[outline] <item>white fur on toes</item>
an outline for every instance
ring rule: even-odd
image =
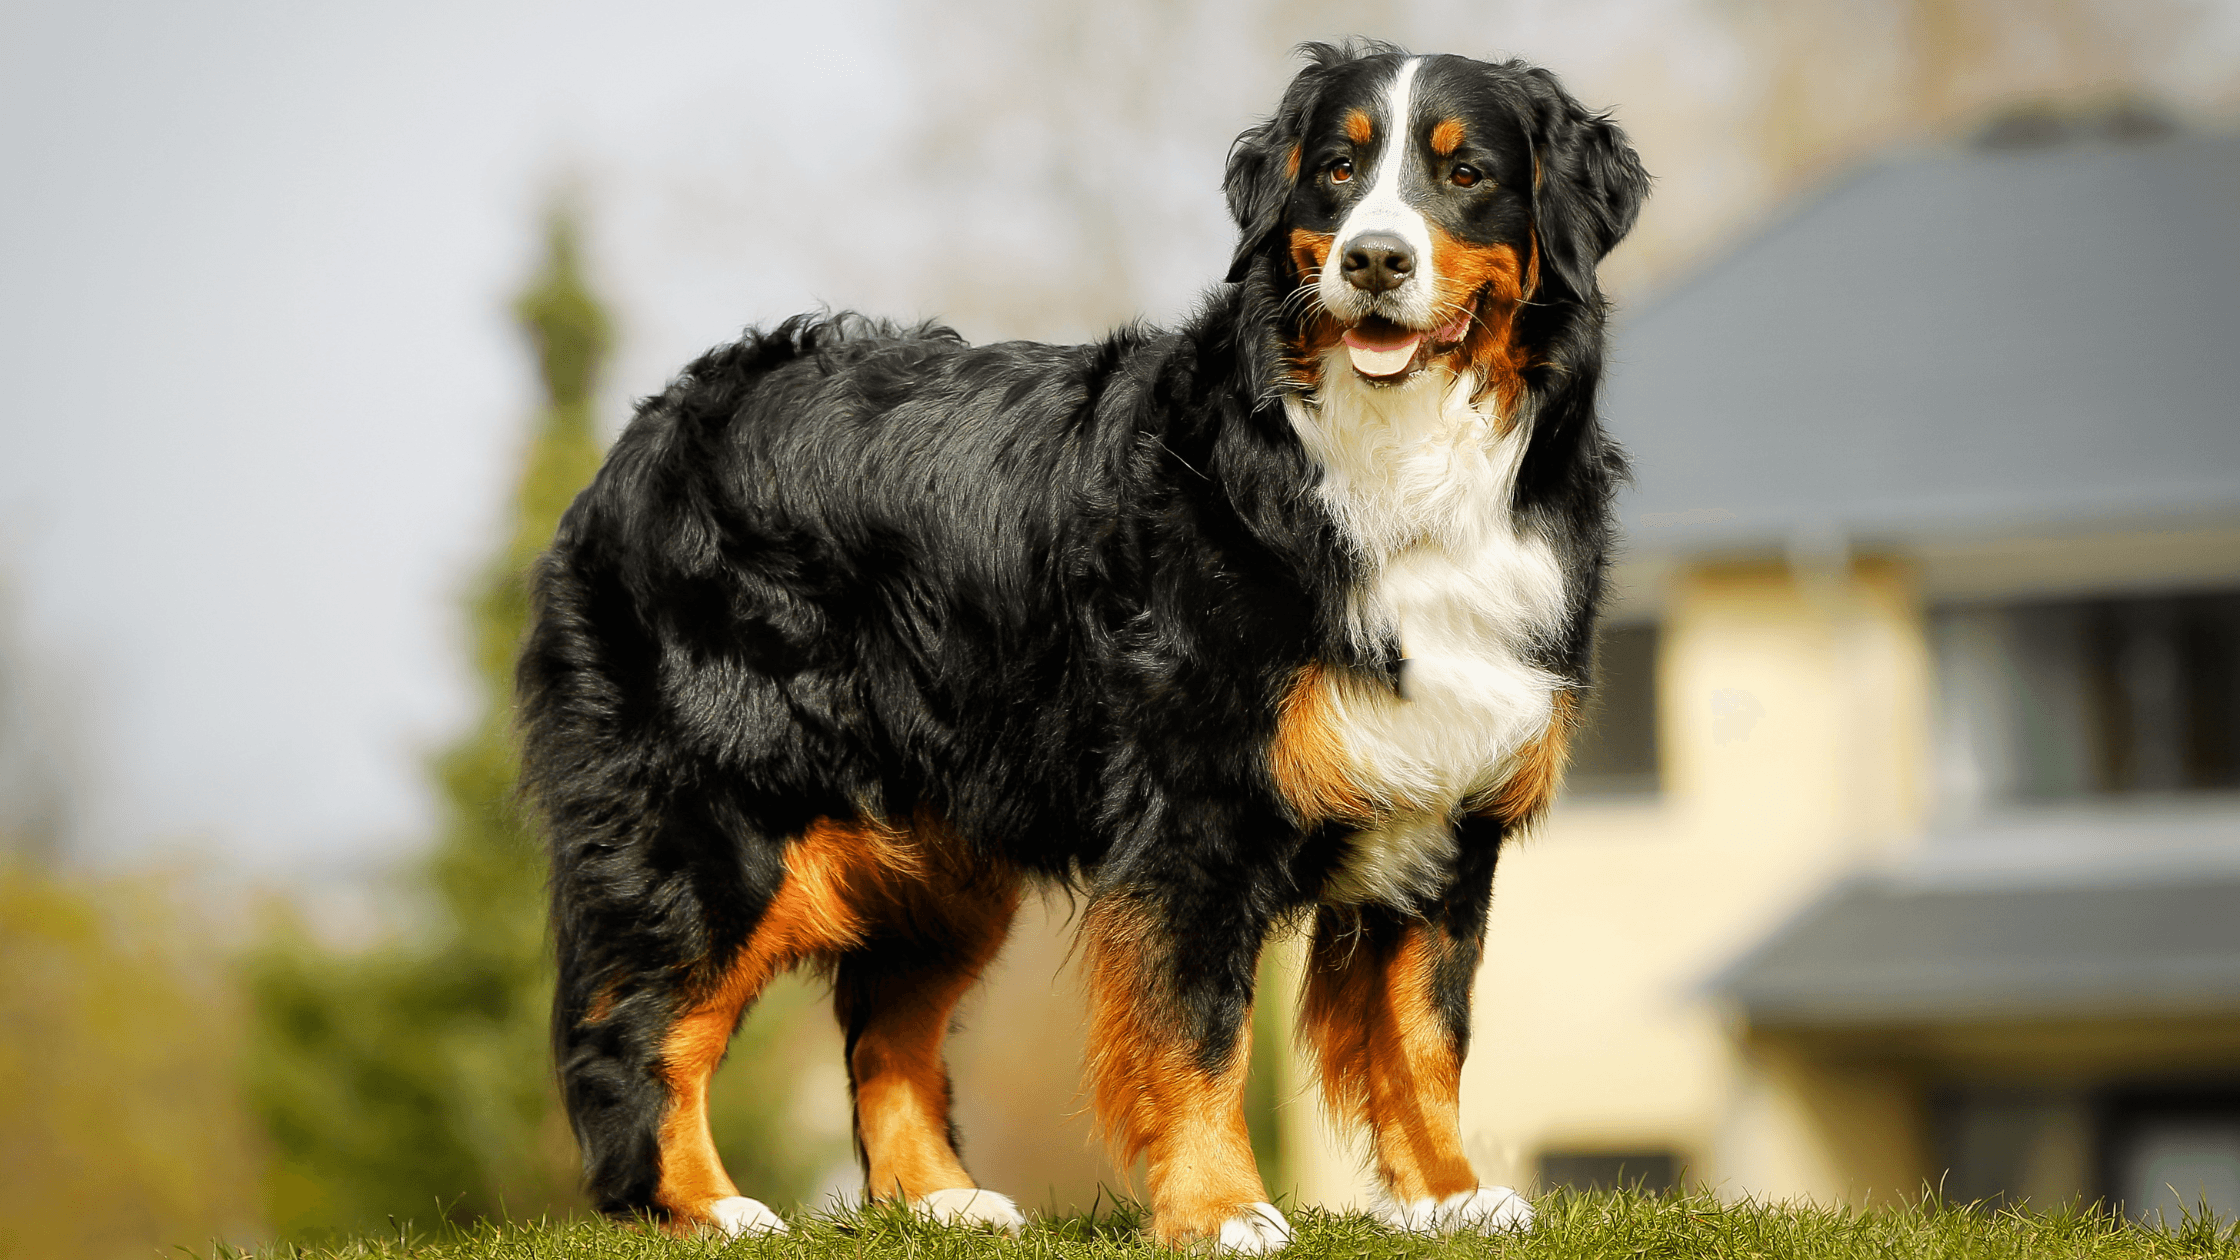
[[[1434,1234],[1439,1232],[1438,1219],[1439,1201],[1427,1197],[1405,1202],[1387,1201],[1379,1213],[1383,1223],[1394,1230],[1420,1234]]]
[[[1498,1186],[1482,1186],[1473,1191],[1463,1192],[1438,1200],[1423,1198],[1403,1204],[1389,1203],[1382,1216],[1392,1228],[1420,1234],[1448,1233],[1465,1229],[1484,1231],[1523,1231],[1532,1228],[1534,1213],[1528,1201],[1512,1189]]]
[[[745,1197],[728,1197],[714,1201],[707,1210],[710,1220],[727,1236],[736,1238],[752,1234],[781,1234],[789,1232],[787,1224],[771,1208],[756,1200]]]
[[[1450,1230],[1465,1229],[1485,1231],[1526,1231],[1533,1227],[1534,1213],[1529,1201],[1511,1188],[1500,1186],[1482,1186],[1473,1192],[1450,1197],[1441,1204],[1448,1221],[1445,1227]]]
[[[1220,1250],[1240,1255],[1262,1255],[1271,1254],[1284,1248],[1292,1240],[1292,1230],[1286,1218],[1272,1204],[1261,1202],[1248,1205],[1242,1213],[1223,1222],[1216,1243]]]
[[[1013,1200],[998,1192],[969,1187],[933,1191],[910,1202],[913,1211],[944,1224],[990,1227],[1016,1236],[1025,1219]]]

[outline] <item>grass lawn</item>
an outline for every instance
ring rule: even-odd
[[[1388,1233],[1364,1217],[1306,1210],[1290,1213],[1297,1235],[1286,1260],[1394,1260],[1438,1256],[1462,1260],[1628,1260],[1635,1257],[1825,1258],[1958,1257],[2067,1257],[2085,1260],[2139,1257],[2240,1257],[2240,1224],[2195,1218],[2144,1227],[2102,1214],[2001,1212],[1933,1205],[1855,1211],[1721,1202],[1709,1196],[1555,1192],[1536,1200],[1541,1223],[1531,1234],[1418,1239]],[[760,1260],[1164,1260],[1171,1255],[1144,1239],[1137,1210],[1124,1206],[1111,1214],[1036,1221],[1017,1240],[927,1225],[889,1207],[793,1218],[794,1233],[781,1238],[671,1240],[597,1221],[494,1225],[423,1236],[408,1231],[329,1244],[204,1252],[213,1260]]]

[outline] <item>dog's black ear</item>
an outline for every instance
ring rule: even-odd
[[[1527,72],[1528,124],[1535,160],[1533,205],[1543,258],[1557,280],[1581,300],[1597,294],[1595,267],[1632,228],[1651,181],[1625,134],[1604,115],[1592,113],[1566,92],[1553,74],[1537,67]]]
[[[1251,261],[1270,236],[1283,229],[1286,208],[1298,181],[1301,141],[1322,90],[1336,67],[1360,55],[1354,48],[1314,43],[1300,49],[1313,62],[1293,79],[1275,113],[1263,123],[1240,134],[1231,147],[1224,182],[1225,199],[1241,234],[1226,279],[1231,283],[1243,280]]]

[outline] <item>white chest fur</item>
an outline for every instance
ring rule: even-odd
[[[1341,353],[1325,366],[1317,402],[1290,401],[1290,421],[1324,472],[1317,493],[1350,541],[1364,573],[1352,609],[1355,635],[1366,643],[1394,635],[1405,659],[1403,695],[1334,671],[1324,677],[1346,777],[1366,796],[1393,808],[1356,836],[1348,858],[1325,891],[1327,901],[1404,903],[1432,889],[1452,860],[1451,822],[1465,802],[1498,786],[1514,758],[1548,728],[1560,678],[1526,660],[1530,643],[1558,626],[1564,607],[1563,575],[1548,541],[1517,526],[1511,512],[1515,480],[1531,424],[1527,416],[1501,434],[1491,397],[1472,407],[1473,380],[1430,367],[1399,386],[1371,386],[1350,370]]]

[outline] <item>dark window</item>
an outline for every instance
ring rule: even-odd
[[[1681,1168],[1677,1156],[1669,1151],[1642,1150],[1615,1152],[1553,1151],[1543,1153],[1539,1160],[1539,1179],[1542,1187],[1600,1191],[1627,1188],[1659,1193],[1677,1187]]]
[[[2124,1091],[2112,1093],[2104,1102],[2101,1150],[2101,1191],[2130,1216],[2152,1222],[2158,1216],[2174,1225],[2189,1213],[2198,1214],[2203,1203],[2227,1223],[2240,1213],[2240,1093],[2227,1089]]]
[[[2047,1211],[2084,1197],[2090,1168],[2093,1121],[2089,1099],[2080,1091],[1978,1083],[1945,1086],[1930,1092],[1929,1110],[1937,1160],[1932,1180],[1947,1203],[1996,1209],[2030,1204]]]
[[[1586,723],[1574,743],[1567,780],[1568,791],[1576,795],[1655,794],[1661,787],[1658,756],[1656,690],[1657,628],[1653,623],[1606,626],[1599,633],[1594,691],[1586,707]]]
[[[2080,600],[1945,609],[1936,622],[1943,695],[1943,756],[1947,789],[1965,800],[2038,800],[2094,794],[2240,788],[2240,593],[2143,598]]]
[[[2026,1205],[2042,1210],[2098,1199],[2135,1218],[2152,1221],[2158,1214],[2173,1224],[2205,1203],[2225,1221],[2240,1211],[2240,1092],[2227,1080],[2189,1084],[2058,1089],[1977,1082],[1949,1085],[1930,1091],[1929,1106],[1938,1159],[1935,1179],[1946,1202],[1998,1208]]]

